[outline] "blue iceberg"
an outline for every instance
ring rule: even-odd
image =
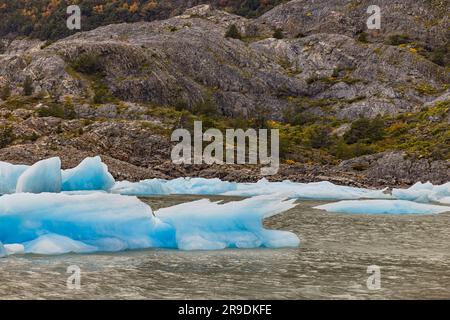
[[[28,168],[21,174],[17,182],[16,191],[18,193],[35,193],[52,192],[57,193],[61,191],[61,162],[59,158],[56,157],[40,161]]]
[[[115,251],[150,248],[168,248],[186,250],[208,250],[228,248],[247,248],[268,247],[272,248],[296,246],[300,243],[297,236],[289,232],[264,229],[262,222],[264,218],[277,214],[294,207],[293,200],[287,200],[277,195],[256,197],[237,202],[223,203],[206,200],[197,201],[159,210],[154,215],[150,207],[135,197],[97,192],[77,195],[44,193],[40,194],[24,193],[0,196],[0,242],[18,248],[22,245],[25,253],[58,254],[70,252],[83,253],[102,251]]]
[[[404,200],[352,200],[348,201],[343,201],[317,206],[313,208],[323,210],[330,212],[356,214],[436,214],[450,211],[450,207],[420,203]]]
[[[29,167],[25,165],[15,165],[8,163],[4,162],[0,162],[0,194],[6,194],[15,193],[16,191],[17,182],[19,178]]]
[[[99,156],[91,158],[86,158],[75,168],[62,171],[62,191],[98,190],[108,191],[114,186],[115,182],[113,176],[109,173],[108,168],[102,161],[100,157]]]

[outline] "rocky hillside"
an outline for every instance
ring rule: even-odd
[[[449,72],[444,60],[433,61],[433,55],[448,44],[448,17],[442,9],[446,1],[378,1],[386,13],[382,30],[374,34],[364,32],[366,1],[306,1],[296,0],[276,7],[258,18],[250,19],[203,5],[188,9],[181,15],[160,21],[114,24],[70,36],[52,43],[36,40],[4,40],[0,57],[1,119],[0,159],[29,162],[56,153],[68,162],[87,154],[103,154],[116,176],[137,179],[150,176],[187,174],[224,175],[209,168],[173,168],[168,164],[170,151],[168,134],[173,128],[190,125],[195,118],[201,118],[212,126],[267,126],[280,128],[284,139],[282,152],[287,165],[282,177],[310,180],[325,176],[370,184],[406,184],[418,179],[430,179],[436,182],[448,181],[450,176],[448,161],[450,155]],[[238,171],[243,180],[258,178],[252,169]],[[386,167],[396,158],[395,171]],[[299,169],[306,162],[315,169]]]

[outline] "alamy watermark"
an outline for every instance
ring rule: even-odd
[[[80,266],[72,265],[67,268],[67,273],[72,275],[67,278],[66,284],[68,289],[71,290],[80,290],[81,288],[81,270]]]
[[[77,5],[70,5],[72,6],[68,6],[66,12],[69,16],[66,21],[67,28],[70,30],[81,30],[81,10],[79,6]]]
[[[372,265],[367,267],[367,273],[370,274],[366,282],[366,285],[369,290],[373,290],[373,291],[382,289],[381,288],[381,268],[376,265]]]
[[[270,148],[268,147],[269,141],[269,129],[249,129],[245,132],[241,129],[227,129],[225,133],[225,140],[222,132],[217,129],[209,129],[203,132],[203,126],[201,121],[194,121],[194,138],[187,129],[177,129],[172,133],[171,142],[180,142],[172,149],[171,158],[175,164],[225,164],[260,164],[269,166],[261,168],[261,175],[274,175],[278,172],[279,166],[279,129],[270,129]],[[204,142],[212,142],[204,148]]]
[[[367,13],[372,15],[367,19],[367,20],[366,24],[368,29],[371,30],[377,30],[381,29],[381,9],[379,6],[375,5],[370,5],[367,9]]]

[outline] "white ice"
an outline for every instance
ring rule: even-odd
[[[184,250],[205,249],[222,249],[231,247],[246,248],[266,247],[270,248],[285,247],[295,247],[299,245],[299,239],[295,234],[286,231],[266,230],[263,226],[263,219],[293,208],[295,200],[285,200],[282,195],[270,195],[249,198],[241,201],[235,201],[226,203],[214,202],[205,199],[158,210],[155,215],[162,221],[173,226],[176,231],[176,241],[179,248]]]
[[[86,158],[75,168],[62,171],[62,191],[69,191],[92,190],[100,190],[109,191],[114,185],[115,181],[113,177],[109,172],[107,166],[102,161],[99,156],[91,158]]]
[[[179,178],[172,180],[153,179],[134,183],[125,181],[116,183],[112,190],[113,193],[144,196],[167,194],[213,195],[234,196],[239,196],[248,197],[260,195],[268,195],[281,192],[290,194],[290,197],[300,199],[331,200],[354,199],[387,199],[394,198],[389,194],[385,193],[385,190],[375,190],[335,185],[329,182],[303,183],[298,183],[289,181],[277,182],[270,182],[265,179],[260,180],[256,183],[238,183],[223,181],[219,179],[189,178]]]
[[[357,214],[436,214],[450,211],[450,207],[420,203],[404,200],[352,200],[348,201],[342,201],[313,207],[316,209],[325,210],[329,212]]]
[[[292,198],[302,199],[319,200],[363,199],[371,199],[375,198],[382,199],[388,199],[393,197],[385,192],[385,190],[375,190],[343,186],[336,185],[330,182],[299,183],[290,181],[276,182],[270,182],[265,179],[263,179],[255,183],[246,183],[238,184],[237,190],[224,193],[222,195],[233,196],[251,196],[269,194],[273,194],[279,192],[290,192]]]
[[[0,162],[0,194],[6,194],[15,193],[16,189],[17,182],[19,178],[29,167],[25,165],[15,165],[5,162]]]
[[[397,199],[414,201],[417,202],[437,202],[445,204],[449,204],[450,190],[450,182],[442,185],[434,185],[430,182],[424,183],[419,182],[407,189],[393,189],[392,193]]]
[[[83,195],[54,194],[46,193],[38,194],[24,193],[0,196],[0,240],[5,244],[23,245],[25,253],[56,254],[71,252],[118,251],[130,249],[157,248],[171,248],[185,250],[208,250],[228,248],[285,247],[298,245],[299,241],[296,235],[289,232],[264,229],[262,222],[264,218],[274,215],[294,207],[293,200],[286,200],[278,195],[256,197],[237,202],[232,202],[224,204],[202,200],[159,210],[154,216],[151,208],[135,197],[97,192]]]
[[[20,176],[17,182],[16,191],[18,193],[35,193],[52,192],[57,193],[61,191],[61,162],[59,158],[56,157],[40,161],[25,170]]]
[[[147,179],[149,180],[144,180],[137,183],[127,182],[129,181],[124,181],[116,182],[114,186],[112,187],[111,192],[113,193],[125,195],[145,196],[150,195],[167,195],[171,193],[171,190],[166,186],[167,182],[166,180],[156,179]]]

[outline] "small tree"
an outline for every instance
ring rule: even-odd
[[[277,30],[276,28],[273,34],[273,38],[279,39],[283,39],[284,37],[283,32],[281,28],[277,28]]]
[[[241,39],[242,37],[238,29],[235,24],[231,24],[233,25],[230,25],[225,35],[226,38]]]
[[[1,90],[0,95],[0,99],[5,100],[7,100],[11,95],[11,89],[9,85],[8,84],[4,86]]]
[[[25,96],[30,96],[32,95],[34,90],[33,87],[33,82],[30,76],[27,76],[23,84],[23,92]]]

